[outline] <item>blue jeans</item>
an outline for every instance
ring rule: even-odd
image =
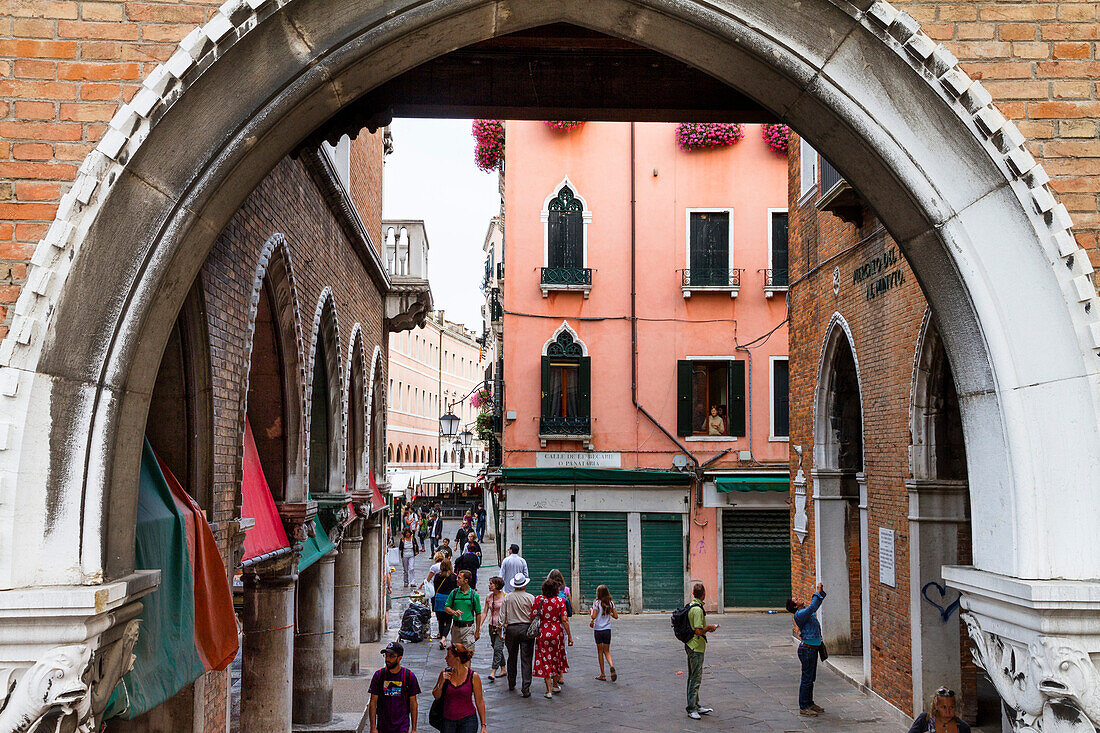
[[[688,713],[694,712],[700,710],[699,695],[705,652],[697,652],[687,649],[688,672],[687,689],[687,704],[686,709]]]
[[[473,714],[457,721],[445,720],[443,722],[442,733],[477,733],[480,727],[477,714]]]
[[[483,541],[486,528],[486,524],[485,521],[479,520],[476,524],[476,535],[479,542]]]
[[[813,695],[813,690],[816,674],[818,659],[818,651],[817,647],[801,643],[798,648],[798,657],[801,663],[802,670],[799,691],[799,708],[803,710],[810,707],[814,704]]]

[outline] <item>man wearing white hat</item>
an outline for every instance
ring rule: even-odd
[[[505,595],[501,612],[501,622],[504,629],[504,638],[508,656],[507,664],[508,689],[514,691],[516,687],[517,661],[522,669],[522,680],[521,693],[522,697],[530,697],[530,691],[534,646],[534,638],[527,639],[527,633],[531,620],[531,612],[535,597],[526,591],[529,579],[525,572],[518,572],[505,581],[515,589]]]
[[[500,576],[505,580],[505,586],[504,590],[509,593],[516,589],[512,586],[512,579],[518,574],[529,576],[528,566],[525,560],[519,554],[520,550],[519,545],[512,543],[509,548],[509,555],[502,561]]]

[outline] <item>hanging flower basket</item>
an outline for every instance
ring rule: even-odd
[[[544,121],[544,124],[552,130],[558,132],[567,132],[578,128],[584,125],[584,121]]]
[[[772,151],[778,155],[782,156],[786,156],[788,152],[790,133],[790,128],[782,124],[767,124],[762,126],[762,137]]]
[[[491,172],[500,168],[503,164],[505,136],[503,121],[498,120],[475,120],[472,125],[472,133],[475,140],[475,163],[480,170],[487,172]]]
[[[720,148],[730,146],[741,140],[744,134],[742,125],[737,123],[680,123],[677,128],[676,133],[678,145],[682,150],[687,151]]]

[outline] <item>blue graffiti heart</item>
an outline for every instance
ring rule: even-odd
[[[931,598],[928,594],[929,588],[935,587],[939,592],[941,601],[946,598],[947,589],[943,586],[935,581],[931,581],[923,586],[921,593],[925,600],[938,610],[940,614],[942,622],[947,623],[952,613],[958,610],[960,605],[961,596],[957,598],[945,608]]]

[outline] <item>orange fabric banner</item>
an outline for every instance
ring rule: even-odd
[[[227,574],[216,541],[202,509],[183,488],[164,462],[157,456],[159,466],[172,494],[173,500],[183,517],[194,586],[195,646],[206,670],[223,670],[233,661],[238,649],[238,629]]]

